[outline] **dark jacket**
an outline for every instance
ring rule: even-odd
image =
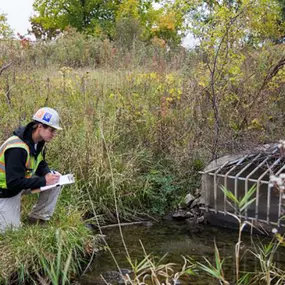
[[[45,160],[41,161],[34,176],[30,178],[25,178],[26,165],[27,153],[23,148],[12,148],[5,151],[5,166],[7,189],[0,189],[0,197],[12,197],[16,195],[25,189],[36,189],[46,185],[45,176],[50,170]],[[27,125],[23,127],[20,127],[14,131],[13,135],[16,135],[28,145],[30,149],[30,155],[36,158],[43,150],[45,142],[44,141],[38,142],[36,151],[35,148],[35,144],[32,139],[32,126],[35,124],[32,122]],[[44,151],[43,156],[44,158]]]

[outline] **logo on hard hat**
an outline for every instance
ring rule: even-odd
[[[36,114],[35,113],[35,118],[42,119],[42,118],[44,114],[44,110],[40,110],[42,109],[38,110]]]
[[[50,113],[46,112],[43,117],[42,120],[47,121],[45,122],[50,122],[50,120],[52,117],[52,115]]]

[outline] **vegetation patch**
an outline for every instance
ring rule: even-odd
[[[0,245],[1,255],[0,270],[0,284],[50,284],[64,284],[71,279],[74,279],[78,274],[84,270],[93,252],[98,250],[100,246],[98,237],[91,234],[90,230],[84,224],[82,218],[82,212],[73,207],[66,207],[61,202],[52,220],[43,225],[29,225],[23,216],[23,226],[18,230],[10,230],[0,235]],[[24,208],[25,210],[30,201],[24,201]]]

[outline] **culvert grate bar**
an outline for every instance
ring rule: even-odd
[[[256,200],[255,213],[255,217],[256,221],[258,220],[259,208],[260,189],[260,186],[262,179],[266,175],[270,172],[272,168],[278,164],[281,160],[280,156],[279,158],[274,161],[271,165],[267,167],[267,170],[262,173],[259,177],[256,186]],[[268,200],[268,195],[267,198]]]

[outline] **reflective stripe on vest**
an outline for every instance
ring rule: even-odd
[[[5,174],[5,161],[4,152],[9,148],[13,147],[17,147],[24,148],[29,154],[29,148],[20,138],[16,136],[12,136],[4,142],[0,148],[0,172],[4,172]],[[28,168],[29,161],[26,162],[26,167]],[[29,155],[28,156],[29,158]]]
[[[5,163],[5,151],[12,148],[22,148],[26,150],[27,152],[27,157],[25,165],[26,166],[26,170],[25,177],[29,178],[35,173],[37,169],[39,164],[43,159],[42,153],[38,154],[37,160],[32,156],[30,154],[30,150],[28,145],[22,141],[19,137],[15,136],[12,136],[4,142],[0,148],[0,188],[7,188],[6,180]]]

